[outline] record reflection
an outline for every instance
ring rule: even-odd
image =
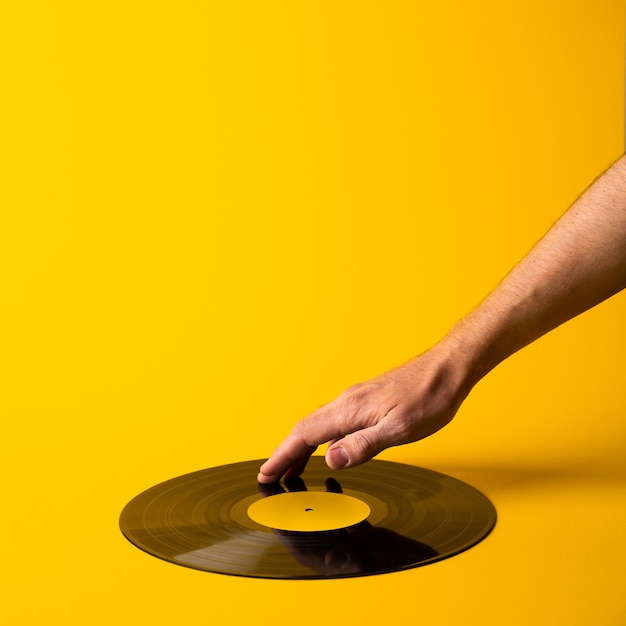
[[[401,569],[409,565],[413,567],[421,562],[432,559],[438,555],[437,551],[430,546],[387,529],[373,526],[367,520],[348,528],[321,532],[299,532],[279,530],[273,531],[297,562],[325,576],[333,577],[375,573]],[[287,492],[279,483],[269,485],[259,485],[260,492],[266,497]],[[284,480],[287,491],[305,491],[307,487],[301,477]],[[342,493],[341,485],[332,477],[326,480],[326,491]]]
[[[178,525],[175,540],[168,529],[164,543],[160,545],[160,556],[191,567],[237,575],[252,576],[260,575],[278,578],[315,578],[357,576],[388,572],[414,566],[438,556],[438,552],[430,546],[387,529],[363,521],[353,526],[336,530],[316,532],[302,532],[267,529],[269,534],[235,533],[221,539],[209,536],[201,526]],[[293,491],[306,491],[306,486],[301,477],[285,480],[285,488],[278,483],[258,486],[260,493],[265,497]],[[336,480],[329,478],[325,483],[327,491],[342,493],[342,488]],[[191,550],[176,550],[176,555],[166,556],[173,545],[188,544]]]

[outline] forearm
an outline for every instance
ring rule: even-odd
[[[416,441],[432,434],[448,423],[476,382],[508,356],[569,319],[600,302],[626,286],[626,158],[622,158],[606,174],[593,184],[533,249],[477,308],[457,324],[444,339],[431,349],[400,367],[363,384],[354,386],[297,424],[261,469],[258,479],[264,483],[279,480],[286,472],[300,474],[317,445],[331,441],[326,454],[327,463],[334,469],[353,466],[368,460],[387,447]]]
[[[454,327],[444,342],[453,347],[464,361],[470,387],[498,364],[516,351],[573,317],[601,302],[626,286],[626,157],[622,157],[582,195],[544,237],[477,308]]]

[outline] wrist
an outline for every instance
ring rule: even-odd
[[[498,358],[493,349],[494,341],[474,323],[464,319],[457,323],[441,341],[437,344],[436,348],[446,363],[461,403],[476,384],[503,359]]]

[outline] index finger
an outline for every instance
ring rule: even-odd
[[[296,476],[302,473],[310,457],[318,446],[308,446],[302,442],[291,442],[288,437],[272,454],[270,458],[261,466],[257,479],[259,483],[266,484],[277,482],[286,474]]]
[[[344,433],[340,423],[340,414],[325,407],[307,417],[296,424],[289,435],[278,447],[261,467],[257,478],[258,482],[265,484],[278,481],[286,474],[292,476],[301,475],[310,457],[320,444],[343,437]]]

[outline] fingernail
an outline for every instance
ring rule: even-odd
[[[329,456],[333,467],[339,469],[345,467],[349,462],[349,458],[346,452],[343,447],[332,448],[329,452]]]

